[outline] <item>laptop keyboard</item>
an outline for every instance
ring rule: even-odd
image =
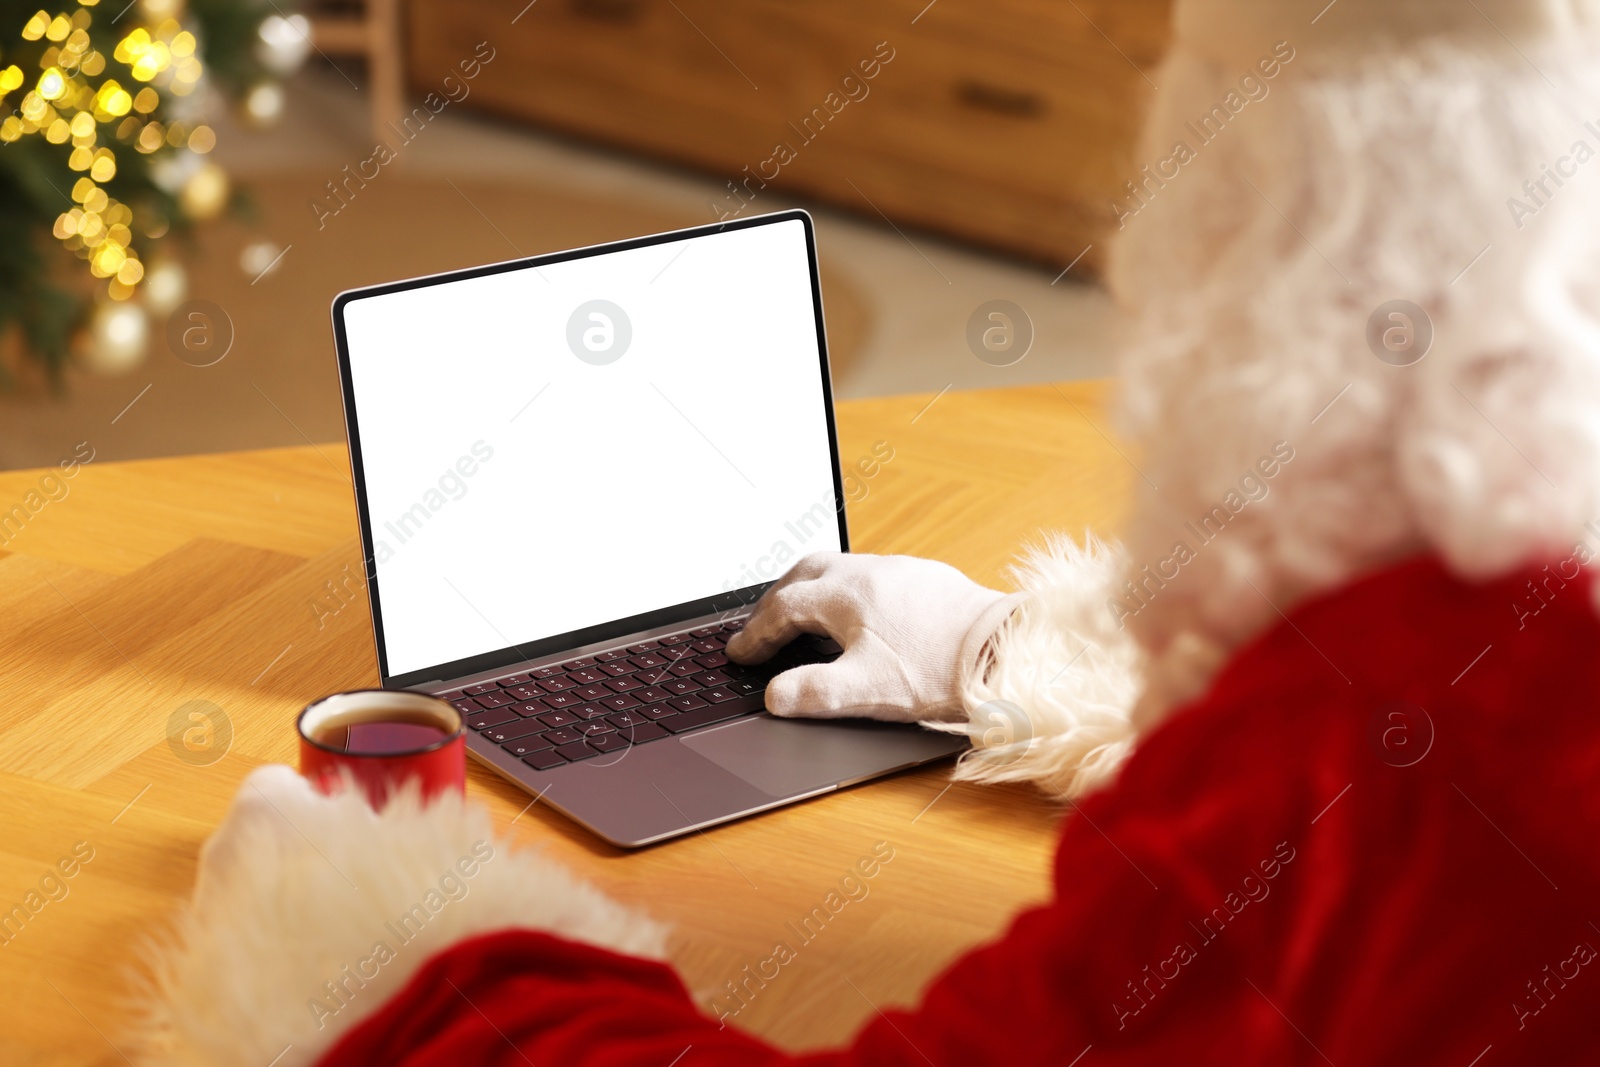
[[[740,620],[654,639],[474,685],[442,695],[461,712],[467,727],[535,769],[545,770],[762,712],[767,682],[779,672],[807,663],[828,662],[842,654],[839,646],[829,638],[803,634],[766,663],[750,667],[731,662],[723,652],[727,639],[743,626]]]

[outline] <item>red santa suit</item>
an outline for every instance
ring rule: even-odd
[[[1068,821],[1056,856],[1054,900],[1019,917],[1004,938],[956,962],[912,1009],[885,1012],[841,1050],[790,1056],[702,1014],[670,968],[537,932],[510,929],[469,939],[431,958],[403,989],[319,1060],[323,1066],[515,1065],[1016,1064],[1284,1063],[1366,1065],[1582,1062],[1600,1037],[1600,792],[1600,628],[1589,600],[1590,578],[1569,561],[1482,585],[1466,585],[1423,556],[1305,605],[1236,656],[1204,696],[1145,738],[1113,787],[1087,799]]]
[[[882,1013],[846,1048],[793,1058],[699,1012],[667,964],[663,929],[496,834],[481,808],[449,797],[425,809],[402,797],[377,814],[354,795],[322,798],[282,766],[253,773],[201,856],[199,881],[167,947],[154,955],[140,1048],[173,1067],[458,1063],[667,1067],[794,1062],[932,1065],[1161,1063],[1452,1064],[1591,1062],[1600,1032],[1600,718],[1596,589],[1580,567],[1600,551],[1600,259],[1600,197],[1542,165],[1600,155],[1572,147],[1600,94],[1600,0],[1341,0],[1308,8],[1275,0],[1180,0],[1139,157],[1155,175],[1121,203],[1107,281],[1139,325],[1119,362],[1120,427],[1136,442],[1138,506],[1121,548],[1056,540],[1019,570],[1013,612],[974,662],[956,663],[914,634],[950,603],[864,561],[897,595],[900,637],[879,643],[896,679],[911,662],[931,686],[900,686],[900,711],[914,712],[929,690],[976,746],[955,773],[975,781],[1027,780],[1073,803],[1056,858],[1054,898],[940,976],[915,1008]],[[1415,350],[1384,349],[1394,302],[1403,301]],[[396,943],[381,920],[409,913],[421,924]]]

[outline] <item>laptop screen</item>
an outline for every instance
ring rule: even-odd
[[[808,218],[792,212],[722,228],[707,228],[345,294],[334,304],[383,677],[422,680],[421,672],[502,651],[559,652],[553,638],[605,639],[620,620],[672,621],[661,613],[775,579],[802,554],[842,548],[832,427]]]

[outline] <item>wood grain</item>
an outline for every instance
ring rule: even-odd
[[[323,693],[377,682],[365,599],[348,594],[331,614],[314,607],[359,559],[342,445],[83,467],[64,498],[48,503],[0,548],[0,810],[0,912],[20,903],[82,841],[94,855],[22,928],[0,935],[0,1063],[121,1064],[127,995],[140,944],[156,936],[192,884],[196,854],[244,774],[261,763],[294,759],[293,715]],[[880,841],[896,850],[861,900],[851,904],[736,1016],[735,1024],[795,1049],[840,1041],[883,1005],[909,1002],[952,957],[1002,931],[1016,911],[1043,898],[1059,810],[1024,788],[947,787],[947,767],[898,776],[633,854],[612,850],[474,765],[468,788],[518,844],[532,845],[675,924],[674,956],[703,1005],[758,959]],[[1115,531],[1121,525],[1132,471],[1103,435],[1100,384],[1081,383],[990,392],[898,397],[840,405],[841,460],[850,468],[882,441],[892,449],[848,508],[856,549],[940,557],[980,580],[1003,584],[1005,563],[1042,529]],[[203,767],[169,743],[173,713],[199,699],[223,709],[234,734],[225,754]],[[44,472],[0,473],[0,509],[24,500]]]
[[[467,7],[445,0],[413,0],[408,10],[408,76],[417,94],[461,95],[461,104],[706,169],[722,181],[740,184],[755,175],[749,213],[764,211],[763,197],[818,197],[867,216],[943,231],[1063,267],[1093,245],[1084,263],[1095,264],[1115,219],[1109,204],[1136,171],[1130,164],[1145,102],[1155,88],[1148,77],[1167,48],[1171,0],[998,0],[977,4],[953,0],[747,0],[736,5],[705,0],[568,0],[530,5],[524,0],[492,0]],[[482,42],[495,54],[468,85],[460,82],[461,64]],[[893,57],[864,82],[860,64],[877,56]],[[717,203],[727,212],[739,201],[719,188]],[[792,149],[792,160],[774,154],[780,143]]]

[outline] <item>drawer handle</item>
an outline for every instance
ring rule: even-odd
[[[596,21],[619,23],[637,22],[642,12],[643,6],[642,0],[571,0],[571,7],[577,15]]]
[[[1010,89],[969,80],[959,83],[956,88],[956,95],[959,102],[970,107],[1015,118],[1031,118],[1040,116],[1046,108],[1045,100],[1038,93]]]

